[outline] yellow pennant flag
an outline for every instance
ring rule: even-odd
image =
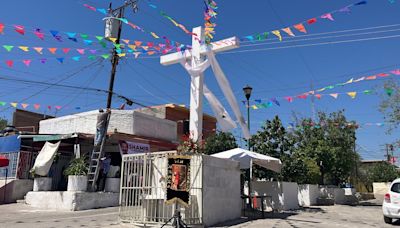
[[[111,38],[113,37],[109,38],[108,39],[114,43],[116,42],[117,38]]]
[[[255,105],[252,105],[253,110],[254,109],[258,109],[259,108]]]
[[[353,100],[355,98],[357,93],[355,92],[349,92],[347,93]]]
[[[136,45],[128,45],[129,48],[135,51],[136,51]]]
[[[20,49],[26,52],[30,51],[29,50],[29,47],[25,46],[19,46]]]
[[[122,53],[118,54],[119,57],[123,57],[126,56],[126,53]]]
[[[275,30],[271,32],[279,38],[279,41],[282,41],[282,37],[279,30]]]
[[[9,104],[11,105],[11,106],[15,108],[17,107],[18,103],[13,103],[15,102]]]
[[[154,38],[158,39],[160,37],[158,36],[153,32],[151,32],[151,34]]]

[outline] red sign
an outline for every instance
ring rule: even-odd
[[[9,164],[9,159],[3,156],[0,156],[0,167],[7,167]]]

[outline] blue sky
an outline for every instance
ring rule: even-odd
[[[400,1],[370,0],[368,4],[352,8],[352,12],[334,14],[335,21],[319,19],[317,23],[306,27],[309,36],[290,38],[285,34],[282,44],[272,37],[266,41],[253,43],[245,41],[240,48],[232,52],[216,55],[229,80],[238,100],[244,100],[242,89],[247,83],[253,87],[252,99],[265,99],[276,97],[294,96],[318,88],[344,82],[349,79],[389,71],[400,67],[398,55],[400,51],[399,38],[400,17],[396,16],[400,9]],[[64,0],[60,1],[43,0],[39,1],[15,0],[2,2],[0,22],[7,26],[0,38],[0,44],[16,46],[100,49],[98,53],[108,53],[98,45],[87,46],[81,40],[77,43],[66,40],[59,42],[49,35],[49,30],[83,33],[90,35],[104,35],[103,15],[81,6],[85,3],[100,8],[107,8],[109,1]],[[232,0],[227,1],[215,0],[219,5],[215,40],[235,36],[242,37],[289,26],[357,2],[348,0],[308,0],[304,1],[276,0],[250,0],[246,1]],[[0,77],[50,82],[107,89],[110,66],[110,60],[99,62],[83,59],[74,62],[71,57],[80,55],[74,50],[65,55],[59,49],[55,56],[44,50],[42,56],[33,51],[24,52],[15,48],[10,52],[0,49]],[[180,65],[161,66],[157,55],[150,58],[125,58],[118,66],[115,91],[147,105],[154,105],[166,103],[189,104],[189,77]],[[106,94],[79,90],[23,84],[11,81],[0,80],[3,89],[0,93],[0,101],[30,103],[29,110],[33,110],[32,104],[69,107],[58,112],[57,116],[79,112],[74,107],[81,107],[81,111],[104,107],[106,103]],[[383,122],[383,117],[378,111],[380,97],[376,95],[360,95],[353,99],[346,95],[340,95],[337,100],[327,96],[314,102],[315,110],[329,112],[344,109],[348,119],[363,123]],[[125,15],[130,21],[148,30],[185,44],[190,44],[191,38],[166,19],[162,17],[143,0],[139,2],[139,11],[134,15],[129,9]],[[188,28],[203,25],[203,1],[171,0],[167,1],[151,0],[154,5]],[[255,132],[266,119],[279,115],[287,126],[294,112],[301,117],[311,117],[312,106],[309,98],[291,103],[280,100],[281,106],[274,106],[267,109],[251,110],[251,133]],[[363,147],[362,156],[366,159],[384,159],[383,145],[399,138],[400,134],[385,135],[385,127],[370,126],[357,130],[358,144]],[[384,79],[355,83],[331,90],[326,93],[340,93],[373,89],[381,90]],[[122,37],[126,39],[156,42],[150,35],[135,30],[125,25]],[[228,108],[211,71],[207,70],[205,79],[208,86]],[[31,31],[40,27],[46,34],[44,42],[37,38]],[[27,32],[23,37],[12,29],[12,25],[24,25]],[[0,108],[0,115],[10,118],[13,109]],[[20,62],[25,59],[32,59],[31,67],[27,67]],[[54,57],[66,57],[63,65],[57,62]],[[12,69],[4,63],[8,60],[15,60]],[[48,58],[46,65],[39,62],[40,58]],[[117,107],[123,102],[115,99],[113,105]],[[235,135],[240,137],[240,130],[234,130]],[[112,1],[116,6],[123,1]],[[240,103],[244,115],[246,108]],[[212,113],[207,105],[205,111]],[[293,29],[297,36],[301,34]],[[351,30],[345,33],[337,31]]]

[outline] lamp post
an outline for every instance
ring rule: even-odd
[[[250,133],[250,104],[249,100],[251,96],[252,89],[253,88],[248,85],[246,85],[243,89],[243,91],[247,100],[247,122],[249,131]],[[252,170],[252,160],[250,163],[249,177],[248,186],[248,190],[249,204],[250,208],[252,208],[251,195],[251,188]],[[250,139],[248,139],[247,141],[248,147],[249,152],[251,148],[250,145]]]
[[[247,100],[247,121],[249,132],[250,130],[250,104],[249,100],[251,96],[252,89],[253,88],[248,85],[245,85],[247,86],[243,88],[244,93]],[[250,147],[250,140],[247,141],[248,147],[249,152],[251,148]]]

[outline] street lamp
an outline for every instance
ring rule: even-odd
[[[243,88],[243,91],[247,100],[247,121],[249,132],[250,130],[250,104],[249,100],[251,96],[252,89],[253,88],[248,85],[245,85],[247,86]],[[248,145],[248,149],[250,152],[250,138],[247,143]]]

